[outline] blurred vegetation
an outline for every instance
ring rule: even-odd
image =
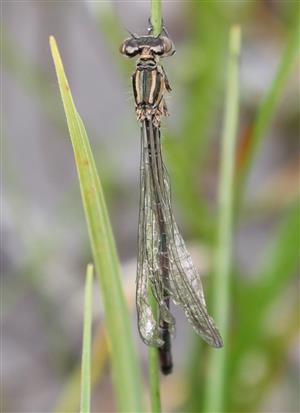
[[[224,102],[224,86],[228,31],[232,23],[239,23],[242,27],[245,49],[251,31],[267,26],[279,45],[282,57],[270,88],[250,106],[242,92],[240,124],[235,173],[236,185],[235,234],[237,239],[247,228],[272,221],[267,244],[259,259],[249,250],[254,268],[250,271],[242,265],[236,251],[233,263],[231,293],[231,320],[229,354],[226,366],[226,382],[224,412],[260,412],[278,385],[292,375],[295,381],[299,379],[291,369],[291,353],[299,332],[297,269],[299,265],[299,171],[297,167],[299,155],[292,150],[285,165],[276,164],[268,181],[262,183],[271,193],[271,200],[263,193],[250,191],[248,183],[265,144],[272,145],[272,127],[281,128],[283,140],[287,131],[291,131],[285,143],[293,148],[299,132],[299,119],[279,118],[279,126],[275,121],[282,109],[282,100],[288,84],[299,67],[299,2],[252,1],[241,4],[213,0],[209,2],[183,2],[181,15],[184,37],[179,54],[166,63],[175,102],[177,94],[180,98],[181,111],[175,126],[164,127],[164,151],[173,186],[174,204],[179,205],[187,228],[187,234],[214,254],[217,224],[215,203],[222,113]],[[60,130],[66,132],[57,94],[43,69],[29,59],[12,39],[7,28],[2,38],[2,63],[13,79],[26,89]],[[54,304],[45,293],[41,282],[45,264],[51,257],[53,240],[46,237],[37,241],[38,251],[28,251],[26,268],[19,268],[25,288],[32,288],[40,304],[44,319],[49,331],[49,342],[57,357],[56,362],[64,372],[69,371],[70,362],[74,365],[74,354],[66,352],[72,347],[65,335],[60,321],[52,318]],[[186,392],[175,407],[169,400],[164,409],[170,411],[168,402],[174,411],[203,412],[203,391],[207,373],[206,368],[207,349],[198,338],[194,336],[186,370],[179,373]],[[111,58],[118,67],[125,84],[133,69],[133,62],[127,61],[116,53],[125,33],[121,20],[109,2],[106,8],[94,6],[90,13],[98,24],[99,35],[104,36],[111,53]],[[95,336],[92,356],[95,361],[92,369],[94,387],[104,376],[103,370],[108,352],[104,334],[100,327],[101,334]],[[79,372],[76,366],[62,395],[57,413],[70,406],[68,411],[75,411],[79,405]],[[105,177],[104,193],[109,195],[109,208],[122,190],[115,175]],[[291,384],[292,398],[286,398],[286,412],[299,410],[297,383]],[[69,213],[69,206],[78,201],[71,189],[66,195],[66,202],[56,209],[59,216]],[[102,156],[100,144],[96,149],[97,161],[105,173],[105,165],[109,165],[109,152]],[[6,313],[17,298],[14,289],[5,302]],[[204,289],[209,290],[209,276]],[[291,116],[299,116],[296,110]],[[89,254],[84,252],[81,260]]]

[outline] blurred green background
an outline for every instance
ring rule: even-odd
[[[111,2],[65,1],[58,2],[11,1],[2,3],[2,40],[1,44],[2,84],[2,169],[4,180],[2,188],[2,333],[3,412],[78,412],[78,368],[80,360],[84,273],[91,256],[72,153],[47,39],[52,33],[58,41],[75,101],[87,128],[103,183],[124,276],[124,285],[132,313],[132,323],[147,388],[147,350],[137,335],[134,300],[139,171],[139,128],[135,119],[130,79],[135,64],[119,55],[118,46],[127,35],[126,28],[140,34],[145,33],[150,9],[149,2],[115,1]],[[164,20],[178,53],[163,62],[174,92],[166,98],[171,115],[162,125],[164,152],[173,187],[173,203],[180,227],[202,275],[209,306],[210,276],[213,266],[217,216],[217,195],[229,27],[235,22],[242,26],[242,46],[240,64],[240,111],[235,173],[236,185],[234,248],[231,293],[231,325],[226,374],[226,412],[299,412],[299,286],[297,276],[299,259],[299,49],[297,45],[299,25],[299,1],[172,1],[163,3]],[[206,371],[207,348],[191,329],[180,310],[174,309],[177,320],[177,332],[174,341],[175,372],[161,382],[163,411],[176,412],[201,412]],[[114,412],[115,407],[102,315],[101,299],[95,290],[94,311],[93,412]]]

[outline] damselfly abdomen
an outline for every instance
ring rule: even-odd
[[[172,372],[171,337],[175,327],[175,321],[170,311],[170,300],[182,307],[189,321],[197,333],[211,346],[219,347],[223,345],[222,340],[213,320],[208,314],[204,297],[202,285],[199,274],[193,264],[182,237],[179,231],[172,212],[169,177],[162,159],[160,127],[161,117],[168,114],[164,98],[165,93],[171,90],[165,71],[159,61],[159,57],[166,57],[175,53],[175,48],[171,39],[167,36],[154,37],[150,31],[149,35],[139,37],[135,35],[125,40],[121,46],[121,53],[129,57],[138,56],[136,67],[132,80],[136,114],[141,126],[140,198],[140,205],[138,239],[137,287],[136,295],[139,332],[143,340],[147,345],[159,347],[161,368],[162,372],[166,374]],[[150,289],[154,296],[158,306],[158,317],[154,317],[149,298]]]

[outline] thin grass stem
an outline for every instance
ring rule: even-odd
[[[230,31],[229,44],[229,56],[227,74],[227,82],[224,125],[222,141],[220,178],[219,191],[219,210],[217,250],[215,266],[214,282],[214,286],[212,298],[213,315],[222,335],[224,342],[224,347],[219,350],[211,349],[208,356],[208,362],[207,379],[204,400],[204,412],[222,412],[224,405],[224,389],[226,362],[228,351],[229,298],[229,293],[232,245],[232,218],[234,161],[236,136],[238,120],[239,75],[238,68],[238,59],[240,48],[240,39],[241,35],[239,26],[233,26]]]
[[[149,382],[150,390],[151,412],[154,413],[161,413],[160,388],[160,382],[159,359],[159,354],[158,349],[154,347],[150,347],[148,351],[149,367]],[[157,304],[155,299],[152,293],[150,292],[150,301],[152,308],[155,319],[157,316]]]
[[[162,28],[162,7],[161,0],[151,0],[151,15],[150,19],[153,29],[153,35],[155,36],[159,36],[161,32]]]
[[[92,302],[93,280],[93,265],[89,264],[87,267],[85,289],[84,314],[83,336],[82,353],[81,378],[81,398],[80,413],[90,413],[91,387],[91,347],[92,325]]]

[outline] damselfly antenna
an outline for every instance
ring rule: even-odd
[[[137,39],[138,39],[139,36],[137,34],[133,33],[128,29],[126,27],[126,30],[130,35],[132,38]]]
[[[170,37],[170,36],[166,28],[163,23],[163,20],[162,23],[162,33],[164,33],[169,39]]]

